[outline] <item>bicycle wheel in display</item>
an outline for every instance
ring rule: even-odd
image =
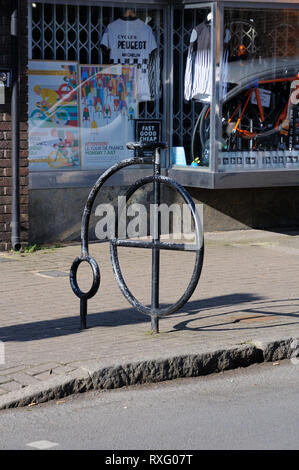
[[[198,158],[202,166],[209,166],[209,147],[210,125],[210,105],[205,105],[199,115],[194,128],[192,136],[191,145],[191,150],[192,160]]]
[[[248,141],[252,141],[254,149],[272,150],[277,149],[279,144],[283,139],[282,135],[287,135],[288,131],[287,124],[287,119],[290,91],[290,81],[277,81],[273,80],[262,80],[258,82],[256,86],[248,89],[244,89],[230,97],[223,105],[223,117],[222,124],[223,136],[228,150],[243,149],[248,148]]]
[[[164,184],[178,192],[190,209],[191,214],[194,225],[196,242],[194,244],[174,243],[163,242],[152,239],[151,241],[143,241],[131,239],[116,239],[110,241],[110,250],[113,269],[117,282],[124,296],[131,304],[135,308],[142,313],[150,316],[159,318],[175,312],[186,303],[193,293],[197,285],[202,270],[204,251],[204,243],[201,223],[193,201],[190,195],[183,187],[173,180],[167,177],[159,175],[154,175],[143,178],[130,187],[125,196],[126,203],[138,189],[146,185],[155,181],[160,184]],[[196,255],[193,272],[189,283],[185,291],[177,301],[165,307],[161,307],[157,306],[153,312],[153,306],[149,307],[141,304],[128,288],[121,271],[118,255],[118,247],[145,248],[153,250],[195,251]],[[154,281],[154,276],[152,270],[152,284]]]
[[[274,79],[266,75],[258,78],[253,82],[237,86],[228,92],[222,106],[222,147],[227,150],[246,150],[249,146],[249,141],[252,141],[252,148],[266,150],[272,150],[284,145],[283,142],[288,134],[288,109],[291,90],[291,82],[296,76],[285,76],[277,75]],[[210,106],[205,106],[202,110],[195,125],[192,137],[192,158],[198,156],[204,163],[204,154],[208,145],[210,129]]]

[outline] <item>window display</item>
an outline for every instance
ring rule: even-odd
[[[29,150],[29,164],[31,169],[36,170],[63,169],[78,169],[80,165],[80,152],[79,95],[78,85],[79,81],[77,63],[70,62],[31,60],[28,65],[28,120]]]
[[[210,11],[205,20],[205,21],[196,26],[192,31],[188,53],[185,76],[185,83],[184,96],[186,100],[195,99],[203,101],[210,101],[212,79],[211,74],[212,70],[211,53],[211,19],[212,15]]]
[[[219,84],[219,107],[221,115],[218,132],[218,171],[234,171],[299,167],[299,129],[298,125],[299,75],[299,42],[295,32],[298,25],[298,12],[285,9],[257,8],[253,9],[224,7],[222,48],[223,52],[220,64],[215,67],[215,77]],[[200,109],[194,128],[191,141],[191,155],[192,167],[196,161],[198,166],[206,166],[208,155],[207,148],[210,148],[211,99],[207,99],[208,103]],[[203,95],[196,95],[197,91],[209,94],[212,84],[212,76],[207,75],[207,53],[197,51],[194,58],[189,51],[186,66],[186,77],[191,76],[190,69],[198,78],[198,82],[194,79],[192,87],[187,87],[185,78],[185,98],[204,101]],[[194,65],[189,66],[193,59]]]
[[[127,10],[122,18],[121,17],[109,24],[102,38],[101,45],[106,47],[110,52],[110,61],[115,64],[136,65],[138,77],[137,82],[137,98],[138,102],[151,100],[148,75],[149,71],[150,55],[157,47],[156,41],[153,34],[151,27],[137,17],[132,10]]]
[[[113,65],[109,66],[80,66],[81,90],[81,99],[80,103],[81,115],[81,136],[82,168],[91,168],[95,167],[104,168],[130,155],[125,145],[127,141],[134,140],[134,120],[137,115],[136,84],[136,68],[131,66]]]
[[[227,24],[239,25],[239,34],[233,31],[227,78],[228,92],[222,103],[222,120],[220,162],[219,169],[242,170],[293,167],[298,167],[299,133],[298,121],[299,71],[299,41],[294,32],[299,20],[296,11],[287,10],[259,9],[252,10],[244,9],[224,8],[224,19]]]
[[[103,169],[127,156],[126,143],[135,139],[135,120],[162,121],[162,139],[169,143],[169,151],[164,151],[163,165],[184,170],[188,166],[188,177],[182,176],[184,183],[192,179],[192,184],[197,184],[193,172],[202,171],[204,184],[211,187],[217,179],[210,178],[209,173],[217,174],[267,170],[299,169],[299,109],[299,70],[298,9],[296,5],[272,3],[262,4],[240,2],[237,7],[225,2],[158,2],[130,4],[60,0],[45,0],[32,8],[29,17],[29,167],[31,171],[58,170],[92,170]],[[36,70],[32,64],[36,61],[40,61]]]
[[[50,1],[31,7],[32,21],[30,61],[28,65],[29,87],[28,111],[29,115],[29,171],[68,170],[89,170],[104,169],[134,153],[126,149],[126,143],[135,140],[135,122],[137,118],[155,121],[162,118],[164,95],[158,90],[163,87],[160,81],[160,59],[163,48],[163,8],[120,8],[112,6],[109,2],[104,6],[67,3],[62,4]]]
[[[196,114],[200,112],[205,106],[205,104],[211,102],[212,90],[212,73],[213,73],[211,41],[212,13],[210,7],[205,7],[192,11],[191,23],[188,23],[189,35],[189,41],[184,74],[184,83],[180,86],[184,86],[184,99],[185,103],[191,104]],[[184,145],[187,159],[175,159],[175,164],[186,161],[193,167],[208,167],[210,158],[209,133],[208,131],[206,142],[204,147],[198,147],[197,142],[194,146],[194,151],[190,152],[190,141]],[[181,142],[174,141],[174,147],[180,147]],[[208,116],[206,121],[210,121],[210,116]]]
[[[183,22],[183,30],[188,32],[188,44],[183,62],[184,92],[182,105],[173,104],[174,120],[173,146],[178,147],[183,145],[186,157],[187,165],[199,170],[209,170],[213,172],[229,172],[254,170],[299,168],[298,104],[299,94],[299,43],[296,31],[298,31],[298,9],[283,8],[277,4],[274,6],[240,5],[236,8],[223,2],[217,2],[219,9],[190,3],[185,6]],[[181,67],[180,57],[178,53],[180,43],[174,41],[174,66],[176,70]],[[175,20],[174,25],[175,39],[181,28],[180,22]],[[175,117],[179,115],[183,117],[181,123]],[[219,23],[216,28],[216,11]]]

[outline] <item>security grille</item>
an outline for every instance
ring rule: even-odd
[[[154,8],[134,8],[136,15],[151,26],[158,45],[158,57],[153,62],[151,69],[152,73],[149,77],[156,88],[155,100],[140,104],[139,111],[140,118],[151,119],[162,118],[164,138],[169,134],[170,145],[177,146],[185,146],[188,155],[191,142],[191,138],[196,121],[201,108],[197,102],[184,102],[184,76],[189,43],[192,30],[211,9],[201,9],[200,13],[178,7],[173,8],[172,23],[170,30],[166,24],[168,16],[167,8],[158,8],[155,4]],[[58,60],[76,60],[83,64],[96,64],[107,63],[100,45],[101,38],[108,24],[117,18],[122,16],[125,9],[112,6],[88,5],[82,0],[82,4],[71,5],[66,3],[38,3],[36,7],[29,6],[29,57],[33,59]],[[172,70],[173,98],[168,109],[165,83],[169,83]],[[166,42],[167,35],[172,38],[171,48]]]
[[[195,10],[189,9],[175,8],[173,18],[173,86],[173,93],[174,97],[172,105],[173,118],[172,123],[172,146],[184,146],[188,162],[190,163],[191,153],[191,140],[195,124],[203,106],[198,102],[192,101],[186,102],[184,99],[184,86],[185,70],[191,34],[193,29],[197,25],[202,22],[210,11],[210,7]]]
[[[124,14],[125,8],[111,6],[89,5],[82,0],[82,4],[52,3],[37,3],[35,7],[29,6],[29,58],[36,59],[77,61],[82,64],[100,64],[107,63],[107,59],[99,44],[107,25]],[[154,9],[132,8],[137,16],[150,25],[155,36],[158,47],[155,60],[152,61],[150,78],[155,89],[155,100],[141,103],[139,109],[139,118],[153,119],[164,118],[165,111],[163,105],[165,98],[162,84],[163,80],[161,74],[163,67],[165,53],[164,48],[165,14],[164,9],[155,7]]]

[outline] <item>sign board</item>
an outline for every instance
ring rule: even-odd
[[[136,97],[136,66],[118,65],[80,65],[80,84],[81,136],[82,168],[89,169],[106,168],[129,156],[129,152],[126,148],[126,143],[134,138],[134,118],[138,116],[138,107]]]
[[[58,61],[30,60],[28,68],[28,112],[29,134],[29,169],[36,171],[63,169],[78,169],[80,165],[80,127],[78,108],[79,101],[78,62]]]
[[[162,136],[162,119],[135,119],[135,140],[138,142],[143,142],[147,143],[156,142],[161,142]],[[152,151],[146,151],[148,152],[143,152],[143,156],[152,156]]]
[[[29,160],[30,170],[39,171],[59,169],[91,169],[106,168],[130,155],[125,143],[134,139],[134,118],[138,117],[138,104],[136,98],[136,67],[128,65],[80,65],[76,62],[29,60],[29,86],[28,109],[29,117]],[[4,99],[4,85],[0,90],[0,104]]]

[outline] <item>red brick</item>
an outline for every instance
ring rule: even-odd
[[[11,178],[7,177],[0,177],[0,186],[10,186],[11,184]]]
[[[28,149],[28,143],[27,139],[25,140],[20,140],[20,149],[25,150],[23,149]]]
[[[8,117],[10,121],[10,115],[6,114],[8,113],[1,112],[0,115],[0,121],[8,121]]]
[[[0,214],[6,214],[7,212],[6,207],[8,207],[4,205],[0,205]]]
[[[5,130],[10,131],[11,129],[11,123],[10,123],[6,121],[0,121],[0,130],[3,130],[1,131]]]
[[[23,196],[28,194],[29,193],[28,188],[28,186],[21,186],[20,189],[20,194],[23,195]]]
[[[11,217],[10,214],[0,214],[0,223],[6,223],[10,222]]]
[[[11,233],[9,231],[1,230],[1,225],[2,225],[4,224],[0,224],[1,241],[3,242],[7,241],[6,242],[10,240],[11,236]]]
[[[12,200],[11,196],[2,196],[0,199],[0,203],[6,205],[10,205],[12,201]]]

